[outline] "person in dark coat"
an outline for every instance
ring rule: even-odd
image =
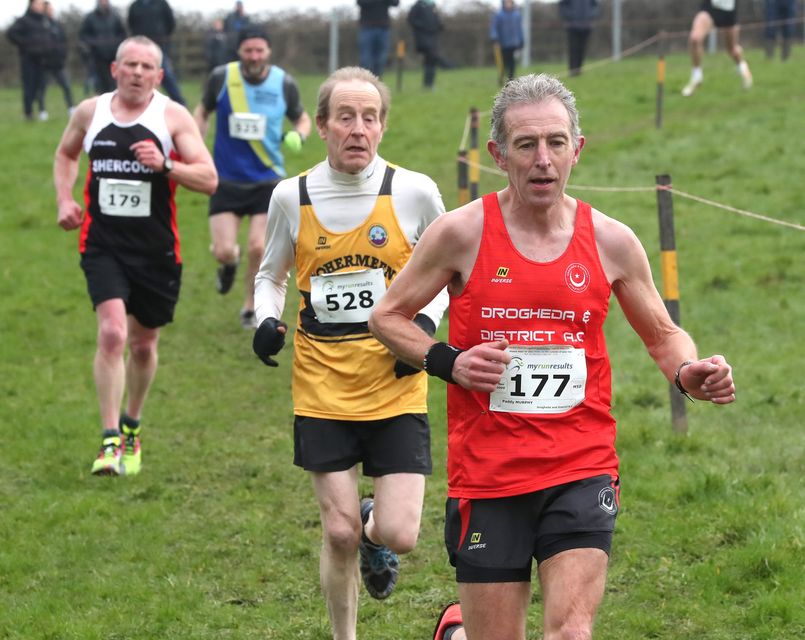
[[[515,72],[515,53],[524,46],[524,37],[521,13],[512,0],[502,0],[500,10],[493,15],[490,27],[490,39],[500,47],[504,71],[509,79],[513,79]]]
[[[74,105],[72,92],[65,66],[68,54],[68,45],[67,36],[63,26],[57,20],[55,16],[55,9],[52,3],[46,0],[44,4],[47,27],[49,32],[50,45],[43,58],[44,71],[39,89],[39,96],[38,100],[41,105],[45,105],[45,98],[48,76],[52,77],[62,90],[65,102],[69,113],[72,114]]]
[[[586,53],[588,41],[595,21],[598,17],[600,8],[598,0],[560,0],[559,5],[560,16],[565,23],[567,34],[569,61],[569,71],[571,76],[580,75]]]
[[[423,65],[424,71],[423,84],[426,89],[433,89],[437,67],[451,68],[452,64],[441,54],[439,46],[439,35],[444,29],[443,23],[436,9],[434,0],[418,0],[411,9],[408,15],[408,20],[413,32],[416,52],[423,54]]]
[[[225,64],[231,60],[229,41],[228,34],[225,32],[223,20],[219,19],[214,20],[211,27],[205,35],[204,44],[204,56],[208,75],[214,68]]]
[[[358,42],[360,66],[373,72],[377,76],[381,78],[387,63],[390,41],[390,28],[391,24],[389,13],[391,7],[399,5],[399,0],[356,0],[360,10],[359,19]]]
[[[239,36],[240,32],[248,27],[253,26],[250,17],[246,14],[243,2],[239,0],[235,4],[233,11],[226,15],[223,21],[223,30],[227,34],[228,44],[227,59],[223,63],[240,60],[238,51],[239,45]]]
[[[129,6],[128,21],[128,27],[131,35],[143,35],[154,41],[162,49],[163,55],[162,67],[164,72],[162,86],[168,94],[170,98],[184,106],[186,102],[182,95],[173,67],[171,56],[171,36],[175,29],[176,24],[173,11],[167,0],[136,0]]]
[[[45,0],[29,0],[29,5],[25,14],[16,20],[6,32],[7,37],[18,49],[20,57],[21,77],[23,88],[23,105],[25,118],[33,121],[33,109],[34,101],[41,98],[40,90],[45,76],[44,58],[49,48],[50,42],[50,35],[45,12]],[[47,119],[47,113],[44,109],[44,105],[40,102],[40,119]]]
[[[85,51],[95,75],[95,90],[99,93],[105,93],[115,90],[116,84],[111,75],[111,64],[115,59],[118,46],[126,37],[126,30],[121,17],[115,10],[111,8],[109,0],[97,0],[97,5],[95,9],[87,14],[81,24],[78,35],[81,48]]]

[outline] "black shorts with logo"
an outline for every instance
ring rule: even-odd
[[[456,582],[477,583],[504,582],[528,582],[531,578],[532,557],[539,563],[562,551],[578,548],[598,548],[609,553],[619,502],[619,479],[601,475],[526,494],[496,499],[466,499],[448,498],[446,503],[445,542],[451,564],[456,567]]]
[[[429,475],[432,471],[429,424],[426,414],[404,414],[390,418],[368,421],[349,421],[300,416],[295,416],[294,427],[294,464],[308,471],[323,472],[346,471],[362,461],[364,476],[374,477],[397,473],[414,473]]]
[[[267,181],[254,183],[243,183],[224,180],[220,180],[216,191],[211,197],[209,203],[209,216],[224,212],[232,212],[239,217],[262,214],[266,214],[273,191],[280,180]]]
[[[127,313],[135,317],[140,324],[147,328],[156,328],[166,325],[172,321],[181,286],[182,265],[176,261],[174,256],[143,257],[137,256],[129,258],[95,249],[88,249],[81,257],[81,267],[85,274],[88,292],[94,308],[105,301],[119,298],[124,301]]]
[[[732,10],[725,10],[713,7],[712,0],[704,0],[702,3],[701,10],[709,13],[714,23],[717,28],[725,28],[735,26],[737,23],[737,8]]]

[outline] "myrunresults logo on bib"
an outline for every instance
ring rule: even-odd
[[[386,292],[386,282],[382,268],[344,272],[340,272],[311,277],[311,304],[319,321],[325,323],[356,323],[367,322],[373,309]]]
[[[563,345],[526,346],[514,345],[507,348],[512,358],[496,389],[490,395],[489,411],[537,414],[552,414],[566,412],[584,401],[587,376],[585,350]]]

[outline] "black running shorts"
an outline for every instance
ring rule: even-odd
[[[94,308],[105,301],[120,298],[125,304],[127,313],[135,317],[140,324],[147,328],[156,328],[166,325],[172,321],[181,286],[182,265],[176,263],[174,257],[144,259],[143,257],[127,259],[101,251],[88,250],[81,256],[81,266],[85,274],[88,292]]]
[[[713,6],[713,0],[704,0],[702,3],[701,10],[709,13],[716,27],[721,28],[734,27],[737,23],[737,8],[730,10],[724,10]],[[719,5],[717,0],[715,5]]]
[[[619,501],[619,480],[606,474],[522,495],[492,499],[464,499],[448,498],[446,503],[445,542],[451,564],[456,568],[456,581],[466,583],[527,582],[531,579],[532,557],[539,563],[560,552],[576,548],[598,548],[609,553]]]
[[[263,214],[267,213],[269,202],[274,189],[279,182],[278,180],[253,183],[243,183],[224,180],[220,180],[217,190],[211,197],[209,203],[209,216],[225,212],[231,212],[240,217]]]
[[[385,419],[369,421],[344,421],[301,416],[295,416],[294,427],[294,464],[308,471],[323,472],[346,471],[362,461],[364,476],[374,477],[397,473],[414,473],[429,475],[432,471],[429,424],[426,414],[405,414]]]

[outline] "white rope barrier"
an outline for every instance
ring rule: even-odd
[[[587,185],[568,184],[566,188],[570,191],[576,190],[600,192],[624,193],[654,192],[660,189],[666,189],[679,196],[710,206],[751,218],[805,232],[805,225],[795,223],[734,207],[699,196],[671,187],[648,186],[644,187],[606,187]],[[484,172],[505,178],[506,174],[497,168],[491,168],[464,160],[460,160],[469,166],[473,166]]]

